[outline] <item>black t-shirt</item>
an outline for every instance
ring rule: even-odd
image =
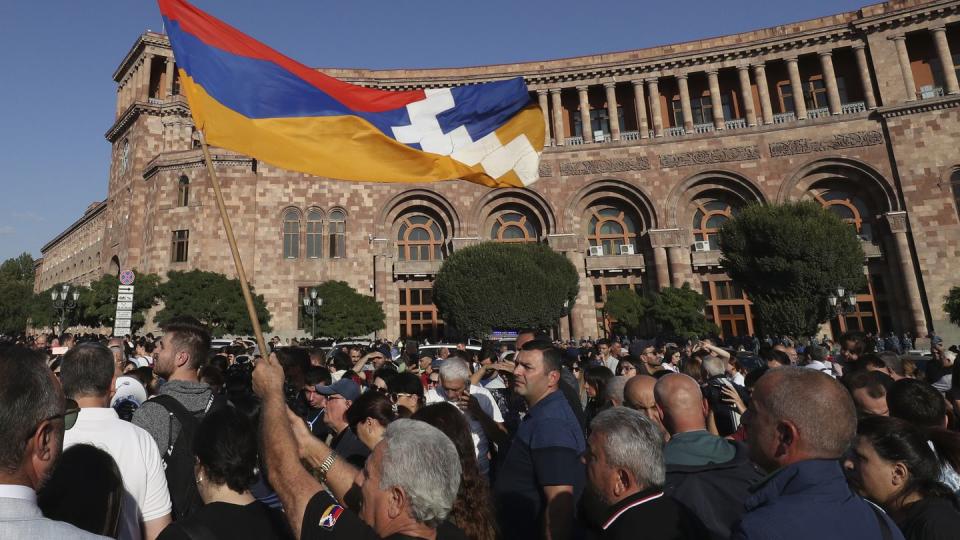
[[[300,540],[380,540],[375,531],[360,519],[358,515],[351,510],[340,505],[329,493],[321,490],[312,497],[305,510],[301,531]],[[437,531],[437,540],[466,540],[465,535],[456,527],[445,522]],[[394,534],[383,540],[416,540],[415,537],[399,534]]]
[[[265,505],[258,501],[245,505],[241,505],[219,502],[213,502],[202,507],[186,519],[173,523],[164,529],[157,540],[190,540],[198,536],[190,532],[206,529],[209,537],[224,540],[232,540],[238,538],[254,538],[266,540],[287,540],[293,537],[282,513]]]
[[[330,446],[335,452],[356,468],[362,469],[368,456],[371,452],[351,429],[347,427],[333,438]]]
[[[904,508],[902,518],[897,520],[906,540],[955,540],[960,534],[960,512],[951,501],[937,497],[930,497],[911,504]]]

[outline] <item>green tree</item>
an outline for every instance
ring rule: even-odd
[[[629,335],[638,335],[648,316],[648,312],[651,306],[651,301],[632,289],[621,289],[608,292],[604,307],[604,312],[615,321],[615,326],[622,327]]]
[[[60,323],[59,312],[55,310],[51,294],[54,290],[59,291],[62,287],[63,283],[58,283],[51,287],[31,296],[27,308],[27,315],[32,328],[48,328],[56,330]],[[82,307],[78,301],[76,307],[65,314],[64,321],[64,328],[58,329],[62,332],[65,328],[78,323],[81,319]],[[83,295],[84,287],[71,286],[71,290],[77,290]]]
[[[949,320],[956,325],[960,325],[960,286],[954,286],[944,298],[945,302],[943,306],[944,311],[948,314]]]
[[[748,295],[753,303],[753,308],[764,332],[776,335],[806,336],[815,335],[820,325],[834,315],[826,299],[838,285],[854,292],[866,286],[863,270],[864,252],[853,227],[815,202],[796,202],[773,205],[749,205],[721,228],[719,239],[722,253],[721,264],[729,275]]]
[[[162,325],[177,317],[188,316],[194,317],[206,325],[212,336],[219,337],[226,334],[237,335],[250,335],[253,331],[243,297],[239,280],[228,278],[222,274],[197,270],[190,271],[171,271],[167,273],[168,280],[159,285],[159,295],[165,306],[153,317],[156,323]],[[262,295],[255,294],[251,285],[251,292],[260,325],[265,332],[270,332],[269,322],[271,318]]]
[[[25,331],[33,302],[34,260],[30,254],[25,252],[17,257],[8,259],[0,264],[0,334],[16,335]]]
[[[370,296],[360,294],[344,281],[331,281],[322,282],[316,288],[318,299],[322,299],[322,303],[316,315],[316,337],[326,337],[338,339],[363,336],[385,328],[385,316],[381,303]]]
[[[444,320],[465,336],[482,337],[494,329],[544,328],[553,326],[563,314],[564,304],[573,301],[578,291],[578,275],[572,263],[561,254],[542,244],[506,244],[485,242],[456,252],[444,262],[434,283],[434,300]]]
[[[117,276],[106,274],[82,290],[78,302],[80,306],[80,321],[84,324],[94,327],[112,327],[114,323],[119,282]],[[136,274],[132,320],[132,329],[133,333],[145,325],[147,312],[159,302],[160,277],[155,274]]]
[[[706,301],[704,296],[690,288],[690,284],[684,283],[681,288],[665,288],[654,295],[652,304],[649,310],[650,315],[662,335],[688,339],[717,333],[717,327],[706,319],[704,312]]]

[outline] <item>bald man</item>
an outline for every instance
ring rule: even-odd
[[[636,375],[628,380],[624,389],[624,405],[640,412],[652,420],[660,429],[665,436],[665,440],[669,440],[669,436],[663,425],[661,416],[654,397],[654,388],[657,382],[657,379],[648,375]]]
[[[870,539],[903,538],[891,519],[851,491],[839,461],[854,440],[857,424],[855,407],[851,396],[839,382],[822,372],[796,367],[784,367],[771,370],[761,377],[754,388],[752,400],[744,419],[752,459],[770,474],[745,502],[746,512],[730,538],[736,540],[777,538],[785,540],[820,538]]]
[[[749,460],[749,451],[743,444],[727,440],[707,431],[706,420],[709,407],[701,392],[699,384],[692,378],[683,374],[669,374],[657,380],[654,389],[655,404],[671,437],[664,450],[667,474],[665,491],[688,508],[701,520],[713,539],[729,539],[733,525],[742,517],[750,486],[763,479],[763,473]]]

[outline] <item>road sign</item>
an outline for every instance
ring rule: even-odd
[[[134,278],[132,271],[128,271],[121,274],[121,284],[118,288],[117,301],[113,334],[117,338],[131,333],[134,290],[132,283]]]
[[[132,285],[135,279],[135,275],[133,271],[128,270],[120,273],[119,278],[121,284],[127,286]]]

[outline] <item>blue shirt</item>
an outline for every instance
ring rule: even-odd
[[[499,523],[505,539],[530,539],[542,536],[542,519],[546,501],[543,486],[571,485],[574,489],[574,506],[579,498],[585,483],[585,467],[579,459],[586,449],[586,442],[578,421],[562,392],[557,390],[544,397],[530,409],[520,424],[504,460],[498,471],[494,489]]]

